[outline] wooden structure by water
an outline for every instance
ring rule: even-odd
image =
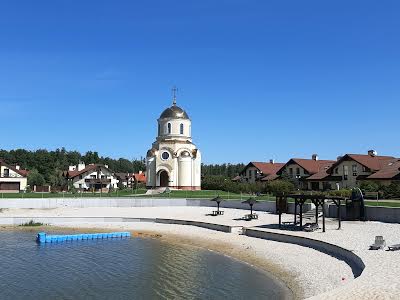
[[[48,235],[43,232],[37,234],[37,239],[36,239],[38,243],[59,243],[76,241],[91,240],[113,239],[120,238],[130,238],[130,232],[122,232],[100,233],[84,234],[62,235]]]
[[[276,197],[276,203],[277,211],[279,215],[279,228],[281,228],[281,214],[287,212],[287,198],[293,198],[295,202],[294,213],[294,225],[297,225],[297,210],[299,206],[299,223],[300,229],[303,229],[303,220],[302,216],[303,206],[306,201],[310,200],[314,204],[316,209],[315,216],[316,223],[318,226],[318,221],[319,207],[321,207],[322,215],[322,229],[325,233],[325,204],[326,200],[330,200],[337,206],[338,210],[338,229],[341,229],[341,210],[340,208],[342,200],[346,201],[346,198],[340,197],[322,195],[292,194],[285,196],[281,195]]]

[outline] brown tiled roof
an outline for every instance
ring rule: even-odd
[[[134,173],[135,180],[138,182],[146,182],[146,178],[145,173],[136,173],[135,175]]]
[[[29,171],[24,169],[18,169],[14,166],[11,165],[7,163],[2,159],[0,159],[0,165],[3,165],[10,169],[16,173],[24,177],[28,177],[27,176],[29,173]]]
[[[250,162],[243,170],[241,173],[245,170],[250,166],[252,165],[262,172],[265,175],[276,174],[276,172],[285,164],[283,163],[275,163],[267,162],[269,163],[263,162]]]
[[[233,178],[232,177],[232,181],[239,181],[241,178],[242,177],[238,175]]]
[[[18,170],[20,175],[23,175],[21,176],[27,177],[29,173],[29,171],[25,169],[21,169],[19,170]]]
[[[261,177],[261,181],[271,181],[276,179],[280,177],[279,175],[275,174],[271,174],[266,176],[262,178]]]
[[[86,172],[95,170],[97,167],[101,167],[106,169],[112,172],[112,171],[104,166],[105,165],[99,164],[90,164],[83,169],[79,171],[75,170],[76,171],[65,171],[64,174],[67,178],[73,178],[82,174]]]
[[[297,164],[304,169],[310,174],[312,175],[321,172],[323,173],[317,176],[322,176],[325,171],[326,173],[326,168],[331,166],[331,165],[335,163],[335,161],[331,160],[318,160],[310,159],[292,158],[279,170],[278,174],[282,172],[284,167],[289,164],[293,164],[291,163]]]
[[[378,180],[387,179],[399,178],[400,180],[400,159],[395,159],[397,160],[393,160],[386,162],[386,163],[380,170],[369,176],[365,179],[374,179]]]
[[[391,161],[395,160],[396,158],[395,157],[387,156],[376,156],[361,154],[347,154],[333,164],[328,172],[329,172],[342,162],[348,160],[353,160],[368,168],[372,171],[377,171],[381,169]]]

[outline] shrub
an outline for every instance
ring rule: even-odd
[[[287,194],[292,192],[295,190],[295,186],[292,182],[285,180],[274,180],[276,181],[271,181],[267,183],[266,190],[266,192],[270,193],[276,196],[276,195],[281,194]]]
[[[38,222],[34,222],[33,220],[29,220],[31,221],[22,224],[19,226],[28,227],[33,227],[42,226],[45,224]]]
[[[36,185],[37,186],[42,186],[45,184],[45,180],[43,176],[35,169],[33,169],[29,172],[27,180],[28,185],[32,187]]]
[[[362,191],[365,192],[378,192],[380,188],[380,185],[377,183],[373,181],[362,181],[359,186]]]
[[[381,190],[383,193],[384,198],[388,199],[395,198],[400,198],[400,183],[391,183],[390,185],[381,187]]]
[[[345,197],[349,198],[351,196],[351,192],[352,193],[350,189],[342,189],[340,190],[332,190],[327,192],[327,195],[332,196]]]

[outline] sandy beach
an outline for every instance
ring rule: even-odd
[[[333,220],[327,219],[327,233],[318,231],[313,233],[297,232],[290,232],[290,234],[303,236],[331,243],[352,251],[363,259],[366,267],[361,276],[355,279],[350,266],[343,261],[319,251],[302,246],[248,237],[240,234],[241,227],[249,227],[276,232],[283,232],[277,229],[263,228],[258,226],[278,223],[277,215],[258,211],[259,219],[248,222],[239,219],[249,211],[236,209],[224,209],[225,215],[216,217],[208,216],[212,208],[206,207],[157,207],[113,208],[74,208],[65,207],[53,209],[3,209],[0,214],[0,218],[11,217],[27,217],[33,219],[43,217],[120,217],[143,218],[159,218],[189,220],[236,226],[232,234],[191,226],[142,222],[73,222],[55,222],[49,225],[66,227],[78,229],[129,230],[136,236],[144,236],[158,238],[164,241],[201,247],[222,253],[246,262],[256,267],[266,270],[284,283],[293,293],[296,299],[313,297],[317,299],[398,299],[400,295],[400,280],[398,274],[400,270],[400,252],[372,251],[367,249],[376,235],[383,235],[390,245],[400,242],[400,225],[374,222],[343,222],[341,230],[336,230],[338,224]],[[293,215],[283,215],[284,220],[293,220]]]

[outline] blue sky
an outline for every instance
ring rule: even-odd
[[[318,153],[320,158],[333,159],[344,153],[365,153],[369,149],[375,149],[381,154],[400,156],[399,138],[400,84],[400,1],[285,1],[213,0],[191,1],[161,1],[0,1],[0,104],[3,125],[0,140],[0,148],[54,149],[63,146],[70,150],[97,151],[103,156],[134,158],[143,157],[154,140],[157,129],[156,121],[163,109],[170,105],[172,85],[178,86],[178,105],[186,109],[192,120],[193,140],[202,151],[204,163],[263,161],[272,158],[284,162],[291,157],[310,157],[312,153]]]

